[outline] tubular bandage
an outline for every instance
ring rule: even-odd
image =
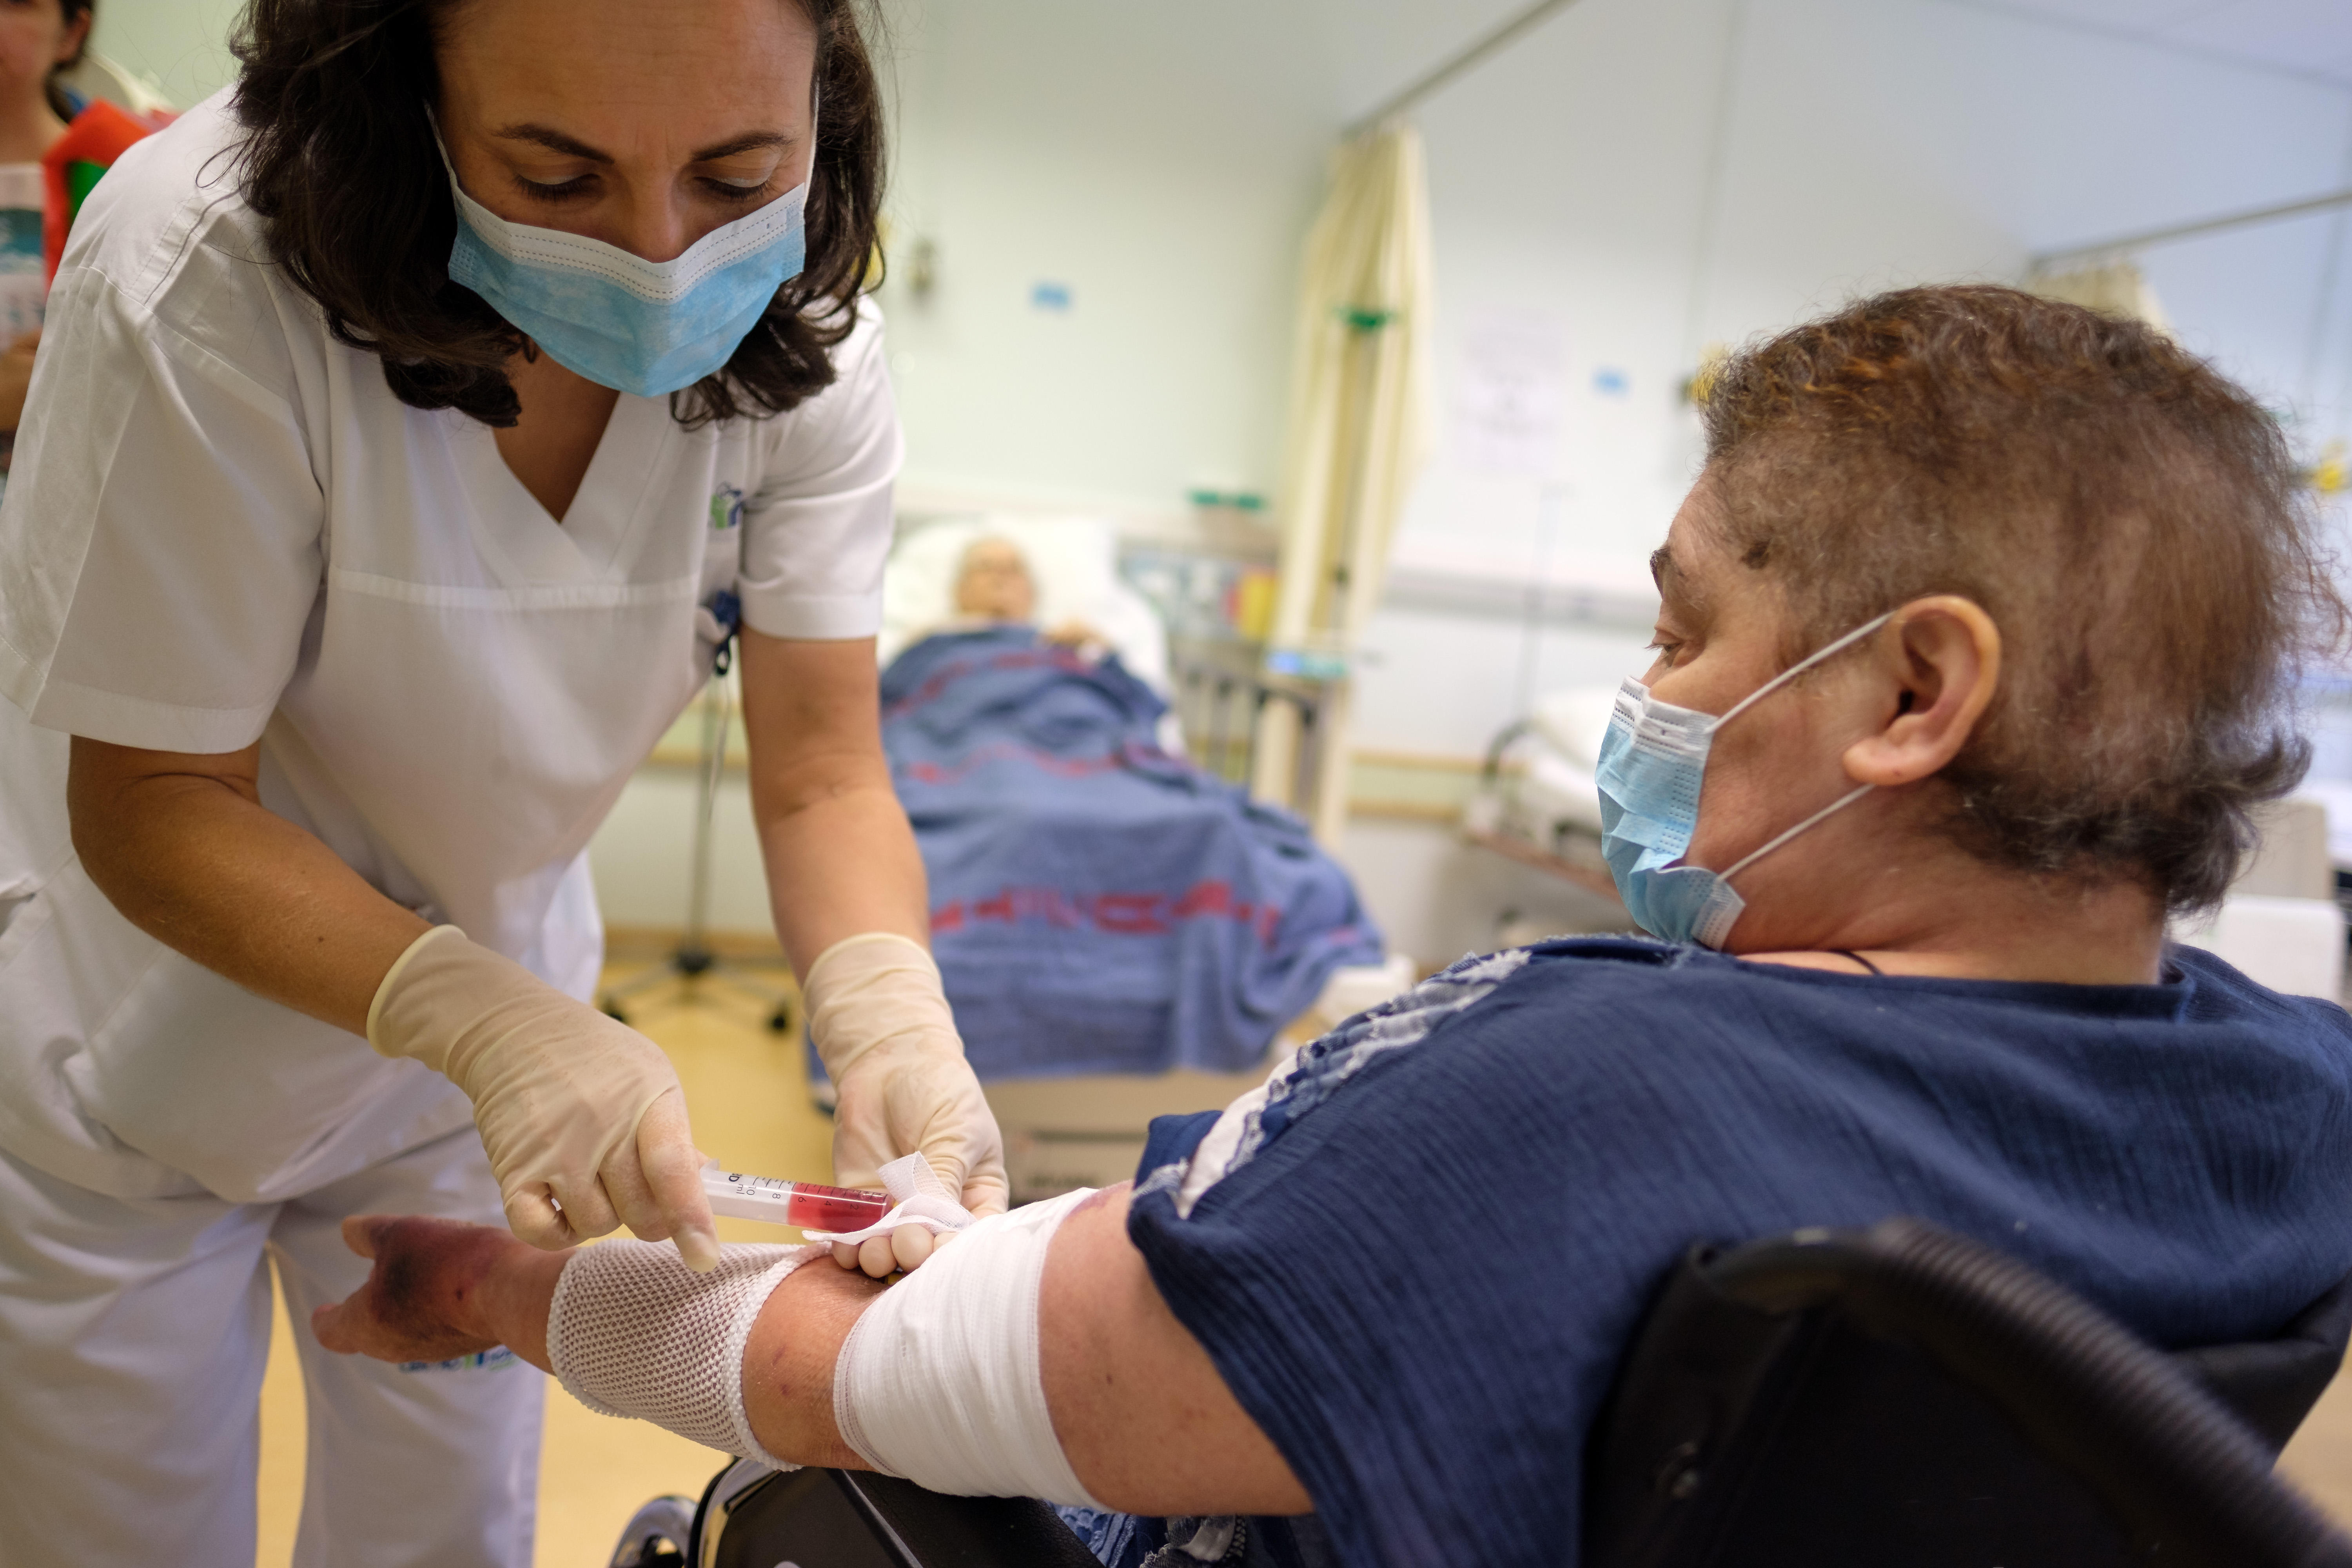
[[[567,1262],[553,1295],[547,1329],[549,1360],[562,1386],[593,1411],[648,1421],[700,1444],[783,1470],[796,1468],[766,1453],[751,1433],[742,1394],[742,1364],[749,1334],[764,1301],[794,1268],[826,1253],[823,1247],[724,1245],[715,1271],[689,1272],[671,1245],[614,1240],[583,1249]]]
[[[1039,1291],[1047,1248],[1061,1221],[1092,1193],[1090,1189],[980,1221],[882,1295],[859,1319],[835,1362],[834,1415],[844,1440],[877,1469],[951,1495],[1023,1497],[1100,1509],[1076,1479],[1055,1435],[1042,1382],[1038,1321]]]

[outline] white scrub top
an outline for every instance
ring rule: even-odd
[[[834,356],[835,384],[782,416],[684,429],[661,400],[622,395],[570,511],[559,524],[507,469],[488,427],[454,411],[410,408],[391,395],[377,357],[334,342],[319,310],[265,261],[259,224],[236,192],[226,92],[129,151],[83,206],[52,295],[33,395],[0,518],[0,1147],[70,1182],[130,1197],[205,1189],[241,1201],[269,1201],[334,1179],[469,1121],[464,1097],[437,1075],[243,990],[135,931],[88,880],[65,837],[65,735],[162,751],[223,753],[259,742],[262,803],[315,834],[375,888],[587,997],[602,956],[584,848],[630,773],[708,678],[718,626],[706,608],[722,589],[739,595],[744,624],[773,637],[844,640],[874,635],[901,444],[875,317],[867,310]]]

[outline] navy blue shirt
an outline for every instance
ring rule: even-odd
[[[1852,975],[1754,963],[1643,941],[1581,938],[1469,961],[1308,1047],[1185,1217],[1177,1209],[1187,1163],[1215,1118],[1163,1119],[1146,1153],[1129,1227],[1161,1292],[1305,1485],[1347,1563],[1553,1565],[1575,1560],[1584,1437],[1651,1294],[1687,1247],[1911,1214],[2004,1248],[2168,1347],[2267,1338],[2352,1268],[2352,1019],[2333,1004],[2272,994],[2198,950],[2176,949],[2158,986],[2081,986]]]

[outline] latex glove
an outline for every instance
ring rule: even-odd
[[[879,1186],[879,1168],[902,1154],[919,1152],[965,1207],[982,1215],[1005,1210],[1008,1192],[1000,1131],[964,1054],[936,965],[921,945],[901,935],[877,932],[850,937],[824,950],[803,982],[812,1039],[837,1090],[835,1146],[835,1180],[847,1186]]]
[[[644,1036],[549,985],[520,965],[471,942],[455,926],[437,926],[411,943],[381,982],[368,1016],[368,1041],[383,1056],[415,1059],[446,1076],[472,1099],[476,1122],[500,1190],[508,1221],[517,1237],[545,1249],[565,1247],[623,1225],[648,1241],[674,1237],[688,1268],[705,1272],[717,1265],[719,1247],[677,1076],[662,1051]]]

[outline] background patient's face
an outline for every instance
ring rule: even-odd
[[[982,539],[971,545],[962,558],[956,588],[956,607],[961,614],[1007,622],[1029,622],[1034,617],[1035,589],[1024,558],[1017,546],[1004,539]]]
[[[1720,871],[1853,788],[1841,763],[1846,748],[1884,724],[1884,683],[1868,680],[1868,655],[1857,648],[1773,691],[1720,731],[1710,753],[1689,862]],[[1728,557],[1709,524],[1714,501],[1711,482],[1702,479],[1678,514],[1659,563],[1658,658],[1645,678],[1658,700],[1705,712],[1722,714],[1814,648],[1790,646],[1794,638],[1775,578]],[[1749,904],[1729,943],[1735,952],[1776,945],[1790,917],[1835,886],[1843,858],[1879,843],[1892,826],[1878,797],[1866,797],[1741,874],[1733,884]]]

